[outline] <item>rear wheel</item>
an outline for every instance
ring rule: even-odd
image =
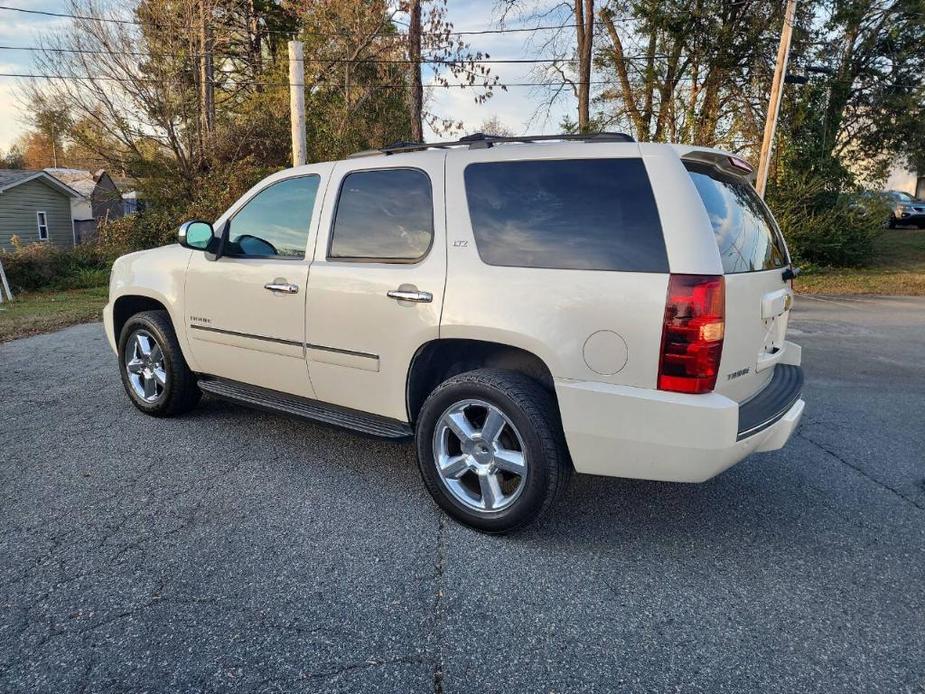
[[[135,406],[146,414],[162,417],[181,414],[195,407],[201,397],[201,393],[181,351],[168,314],[164,311],[148,311],[133,315],[123,327],[119,342],[120,371],[124,388]]]
[[[555,400],[539,383],[519,373],[501,370],[484,369],[461,374],[441,384],[424,403],[417,422],[418,463],[426,486],[440,507],[461,522],[485,532],[499,533],[516,529],[531,522],[545,512],[566,487],[571,472]]]

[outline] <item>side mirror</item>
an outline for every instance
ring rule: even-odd
[[[182,246],[196,250],[208,250],[213,243],[215,236],[213,228],[211,224],[207,222],[198,220],[183,223],[178,230],[178,241]]]

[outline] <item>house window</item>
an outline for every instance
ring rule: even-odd
[[[39,240],[47,241],[49,237],[46,212],[42,211],[37,211],[37,221]]]

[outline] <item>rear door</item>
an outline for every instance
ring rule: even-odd
[[[405,387],[409,364],[419,346],[438,337],[446,269],[443,151],[345,161],[336,165],[328,191],[330,205],[326,205],[308,281],[306,359],[318,400],[406,421]]]
[[[685,165],[710,218],[725,273],[726,314],[724,343],[716,391],[740,402],[756,394],[770,381],[775,366],[783,356],[785,336],[793,292],[782,276],[789,263],[789,257],[782,237],[769,211],[747,179],[703,162],[687,161]]]

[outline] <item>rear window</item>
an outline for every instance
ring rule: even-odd
[[[668,262],[658,213],[645,167],[639,158],[515,161],[470,164],[465,170],[465,185],[469,212],[478,252],[485,263],[492,265],[540,268],[668,272]]]
[[[720,253],[725,274],[729,274],[767,270],[783,267],[788,263],[784,244],[775,223],[765,205],[750,184],[733,177],[724,176],[709,167],[692,164],[687,164],[688,171],[708,213]]]

